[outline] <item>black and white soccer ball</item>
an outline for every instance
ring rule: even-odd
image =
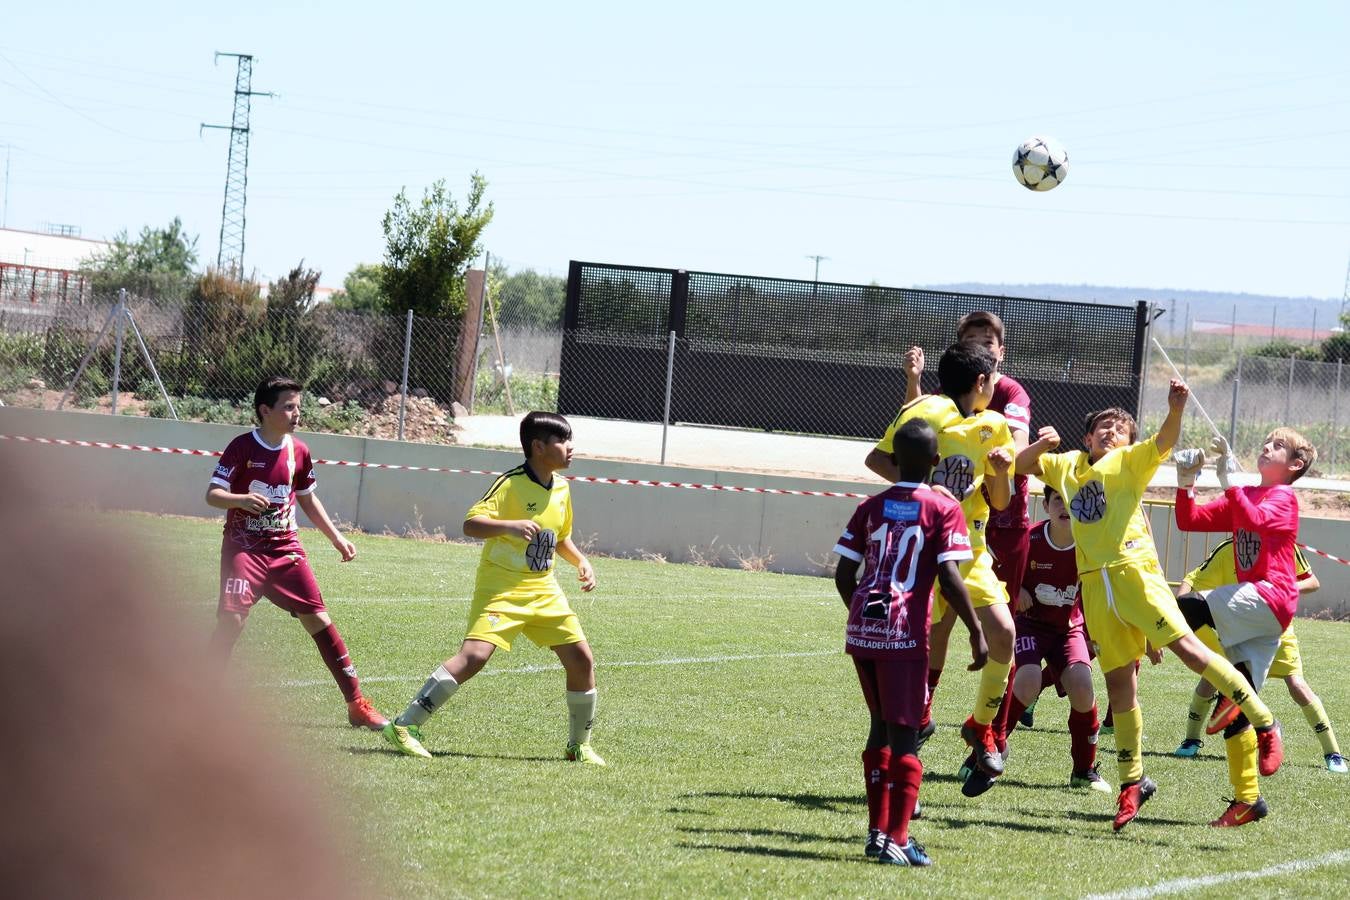
[[[1018,182],[1028,189],[1036,191],[1049,191],[1063,182],[1069,171],[1068,154],[1055,139],[1044,137],[1032,137],[1023,142],[1017,149],[1013,161],[1013,171]]]

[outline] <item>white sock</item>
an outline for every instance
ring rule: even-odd
[[[423,725],[435,711],[452,697],[459,685],[452,675],[441,665],[436,668],[405,710],[395,721],[399,726]]]
[[[580,744],[589,743],[597,704],[597,692],[594,688],[587,691],[566,691],[569,721],[569,744]]]

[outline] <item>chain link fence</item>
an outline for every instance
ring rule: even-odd
[[[1350,412],[1349,375],[1342,363],[1254,355],[1217,349],[1200,352],[1184,347],[1163,347],[1192,390],[1193,399],[1184,419],[1181,447],[1208,447],[1213,438],[1213,430],[1197,409],[1197,401],[1233,446],[1243,467],[1253,472],[1262,441],[1276,427],[1289,426],[1304,434],[1318,448],[1318,461],[1309,474],[1321,477],[1342,477],[1350,470],[1350,446],[1344,417]],[[1166,414],[1167,384],[1176,374],[1154,347],[1147,375],[1142,407],[1145,432],[1156,429]]]
[[[486,267],[488,275],[480,316],[481,325],[474,355],[472,391],[469,405],[475,414],[521,414],[530,410],[557,411],[566,279],[547,270],[542,270],[489,254]]]
[[[319,304],[308,307],[244,296],[244,302],[220,303],[198,294],[176,303],[100,294],[81,304],[0,305],[0,400],[9,405],[43,408],[72,407],[128,414],[239,424],[253,422],[252,395],[258,381],[270,374],[287,374],[306,384],[302,420],[307,430],[429,441],[452,441],[452,405],[457,395],[455,372],[462,323],[449,320],[349,312]]]

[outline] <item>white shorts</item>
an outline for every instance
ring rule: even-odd
[[[1283,629],[1271,609],[1261,597],[1254,584],[1241,583],[1219,587],[1209,592],[1205,599],[1215,623],[1215,629],[1228,659],[1234,663],[1245,662],[1249,669],[1254,689],[1260,692],[1277,651]]]

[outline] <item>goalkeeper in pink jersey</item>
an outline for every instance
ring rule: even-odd
[[[1178,453],[1177,523],[1180,530],[1232,533],[1237,583],[1215,588],[1206,595],[1188,594],[1178,598],[1178,605],[1193,629],[1205,624],[1215,629],[1226,656],[1260,692],[1277,650],[1281,634],[1290,626],[1298,604],[1294,552],[1299,522],[1299,505],[1291,485],[1308,471],[1317,456],[1314,446],[1293,429],[1279,428],[1264,440],[1257,462],[1261,484],[1243,487],[1229,485],[1230,447],[1221,437],[1214,442],[1217,474],[1225,495],[1201,506],[1196,504],[1194,483],[1205,457],[1198,451]],[[1243,745],[1256,743],[1245,717],[1239,711],[1224,731],[1231,780],[1237,796],[1216,825],[1237,826],[1262,818],[1268,811]]]

